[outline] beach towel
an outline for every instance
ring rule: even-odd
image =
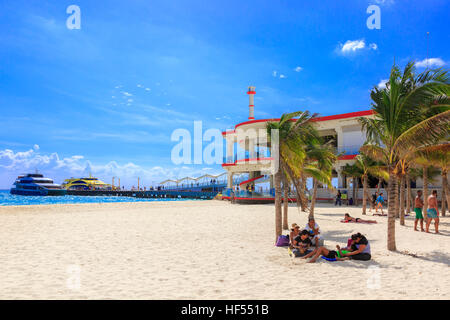
[[[321,256],[321,258],[327,261],[334,262],[332,261],[337,261],[337,259],[335,258],[328,258],[324,256]]]
[[[347,241],[347,247],[350,248],[353,242],[353,241],[350,237]]]
[[[372,215],[374,216],[388,216],[388,214],[379,214],[375,213],[375,214]],[[409,216],[409,214],[405,214],[405,217]]]

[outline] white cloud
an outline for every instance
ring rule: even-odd
[[[137,84],[137,87],[142,88],[144,87],[140,84]]]
[[[340,50],[342,54],[346,54],[348,53],[355,52],[358,50],[364,49],[365,47],[365,40],[363,39],[359,40],[355,40],[351,41],[352,40],[347,40],[343,46],[341,43],[340,48]]]
[[[424,68],[431,67],[429,68],[441,67],[445,65],[446,64],[442,59],[438,58],[428,58],[430,59],[426,59],[416,62],[415,65],[418,68]]]
[[[378,83],[377,87],[380,89],[382,89],[386,88],[386,82],[390,81],[388,80],[390,79],[383,79]]]
[[[277,71],[273,71],[272,74],[273,77],[277,77]]]
[[[299,72],[303,70],[303,68],[299,66],[297,66],[294,70],[294,71]]]
[[[36,152],[37,151],[40,149],[40,146],[37,144],[34,144],[33,148]]]
[[[283,74],[280,74],[279,78],[282,79],[286,78],[288,77]]]
[[[146,91],[150,91],[152,89],[148,88],[145,88]]]
[[[75,155],[61,159],[57,153],[45,154],[40,154],[31,149],[24,152],[15,152],[9,149],[0,150],[0,189],[6,189],[11,187],[16,177],[20,174],[30,172],[34,172],[36,168],[47,177],[54,179],[56,183],[62,183],[65,178],[86,176],[91,173],[95,176],[104,181],[110,183],[113,176],[120,177],[122,186],[129,187],[137,184],[137,178],[140,177],[142,186],[149,186],[152,184],[156,184],[168,178],[179,178],[187,176],[198,176],[202,175],[205,169],[209,171],[209,167],[204,169],[191,166],[164,168],[159,166],[147,167],[143,167],[130,162],[124,164],[120,164],[115,161],[111,161],[105,164],[93,163],[81,155]],[[211,173],[212,175],[223,172],[218,168],[218,172]]]
[[[377,44],[373,43],[372,43],[369,45],[370,49],[377,50],[378,48]]]
[[[132,94],[128,92],[124,91],[121,92],[121,93],[126,96],[132,96]]]

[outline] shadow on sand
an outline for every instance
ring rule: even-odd
[[[445,265],[450,266],[450,255],[447,254],[442,252],[437,251],[433,251],[428,254],[426,255],[428,256],[423,256],[413,253],[411,253],[407,251],[398,251],[396,252],[402,255],[405,255],[418,259],[422,260],[427,261],[445,264]]]

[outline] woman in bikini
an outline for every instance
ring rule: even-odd
[[[377,223],[377,221],[373,220],[364,220],[359,218],[355,218],[351,217],[347,212],[344,217],[344,222],[348,222],[363,223]]]

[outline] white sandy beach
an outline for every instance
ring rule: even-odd
[[[302,259],[290,259],[286,249],[274,247],[274,205],[233,205],[226,201],[182,201],[166,202],[94,204],[0,207],[0,299],[425,299],[430,300],[450,298],[450,218],[441,218],[441,236],[412,231],[413,217],[407,217],[406,227],[396,226],[398,252],[387,252],[386,247],[386,217],[368,217],[379,222],[375,225],[339,223],[345,211],[356,217],[362,217],[360,208],[336,208],[331,205],[318,205],[316,219],[322,230],[326,246],[334,249],[336,244],[344,244],[351,234],[358,231],[366,235],[371,244],[373,260],[368,262],[354,261],[330,262],[321,259],[315,264],[305,264]],[[303,226],[306,222],[306,213],[300,213],[294,205],[290,209],[289,223],[296,222]],[[416,253],[416,258],[401,252]],[[77,269],[80,275],[77,283]]]

